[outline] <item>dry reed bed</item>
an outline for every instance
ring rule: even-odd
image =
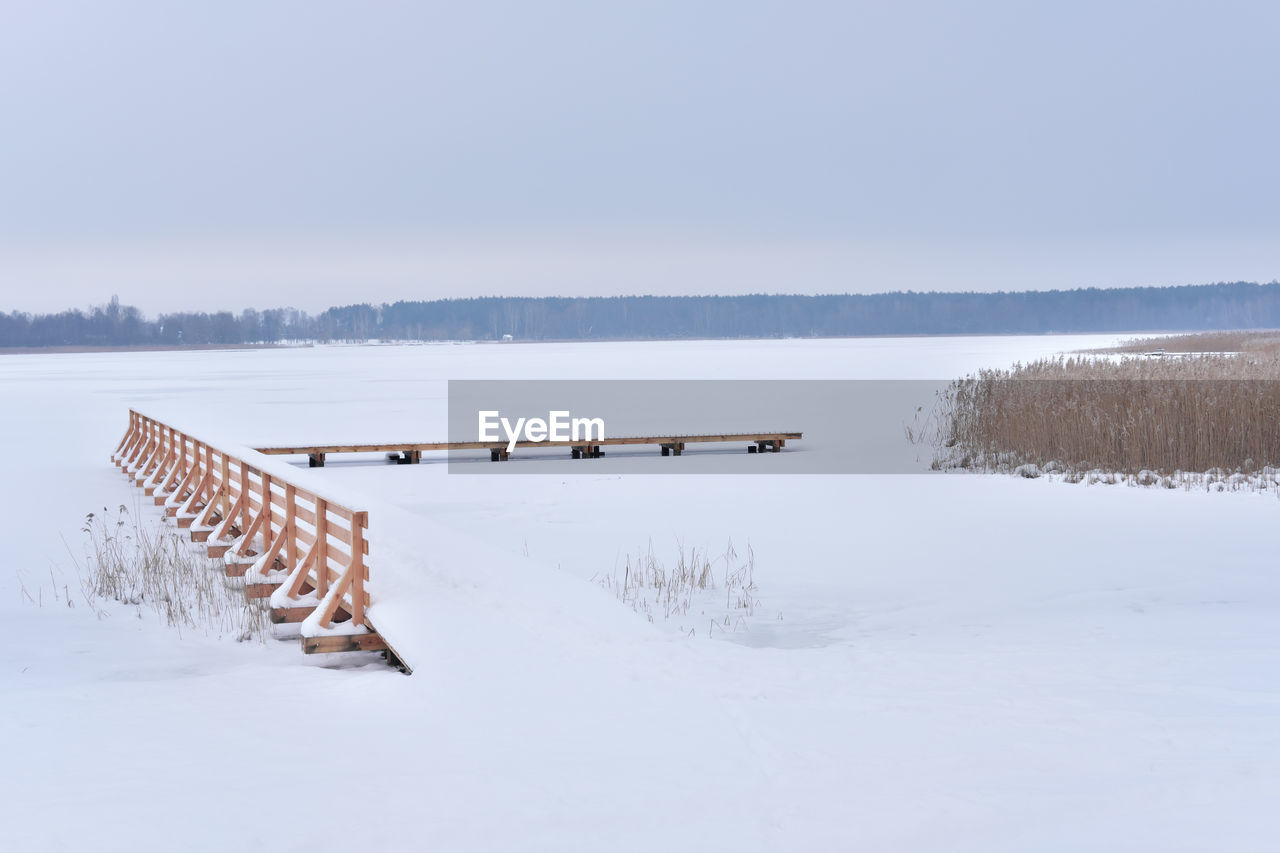
[[[935,413],[939,443],[945,448],[934,467],[977,467],[996,470],[1022,470],[1030,476],[1042,469],[1081,472],[1101,470],[1139,478],[1181,476],[1183,472],[1211,473],[1218,479],[1232,475],[1256,475],[1273,482],[1273,469],[1280,461],[1280,358],[1257,353],[1171,359],[1128,357],[1117,360],[1079,357],[1042,360],[1004,370],[985,370],[950,385]]]
[[[1159,337],[1135,338],[1115,347],[1085,351],[1100,354],[1149,353],[1157,352],[1175,354],[1198,353],[1249,353],[1268,356],[1280,356],[1280,330],[1253,330],[1249,331],[1218,331]]]

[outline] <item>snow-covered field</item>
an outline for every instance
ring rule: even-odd
[[[1280,841],[1280,582],[1276,569],[1280,506],[1274,494],[1211,494],[960,474],[825,476],[767,474],[787,454],[759,458],[761,475],[694,475],[693,458],[651,460],[678,474],[650,476],[460,476],[438,460],[414,467],[336,462],[317,474],[370,510],[371,618],[402,646],[416,673],[302,656],[295,641],[258,644],[176,631],[123,607],[98,620],[80,601],[67,547],[79,553],[84,513],[133,504],[138,494],[108,461],[132,405],[249,444],[442,437],[447,378],[936,378],[1113,341],[1112,337],[322,347],[291,350],[0,356],[0,432],[7,448],[0,508],[9,567],[0,609],[11,634],[0,652],[0,820],[7,850],[333,849],[408,850],[1273,850]],[[599,579],[647,550],[670,566],[680,547],[721,554],[729,541],[755,554],[755,613],[712,633],[725,604],[709,596],[681,617],[652,624],[601,587]]]

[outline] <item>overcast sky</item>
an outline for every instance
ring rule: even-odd
[[[113,293],[147,311],[345,304],[471,295],[979,290],[1193,283],[1280,278],[1279,3],[897,3],[529,2],[69,3],[0,1],[0,310],[55,310],[104,302]]]

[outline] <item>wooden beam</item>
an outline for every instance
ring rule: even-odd
[[[299,623],[306,619],[315,609],[314,605],[312,606],[281,608],[271,608],[269,615],[270,621],[276,624],[280,624]]]
[[[378,633],[368,633],[355,635],[343,635],[302,638],[302,645],[304,653],[308,654],[365,651],[379,651],[386,650],[388,646]]]
[[[274,591],[279,587],[278,583],[263,582],[246,584],[244,589],[246,600],[252,600],[270,598]]]

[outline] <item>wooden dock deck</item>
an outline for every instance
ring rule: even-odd
[[[604,455],[602,448],[612,446],[639,445],[657,446],[663,456],[680,456],[689,444],[746,442],[748,453],[780,452],[788,441],[802,440],[802,432],[784,432],[723,433],[713,434],[673,434],[611,437],[587,440],[545,441],[520,441],[515,444],[515,449],[562,448],[569,450],[571,458],[597,458]],[[361,444],[301,445],[257,447],[257,451],[266,455],[306,455],[311,467],[323,467],[327,455],[355,453],[386,453],[395,457],[395,461],[405,464],[417,464],[423,452],[462,450],[489,450],[491,461],[507,461],[510,455],[507,441],[446,441],[440,442]]]

